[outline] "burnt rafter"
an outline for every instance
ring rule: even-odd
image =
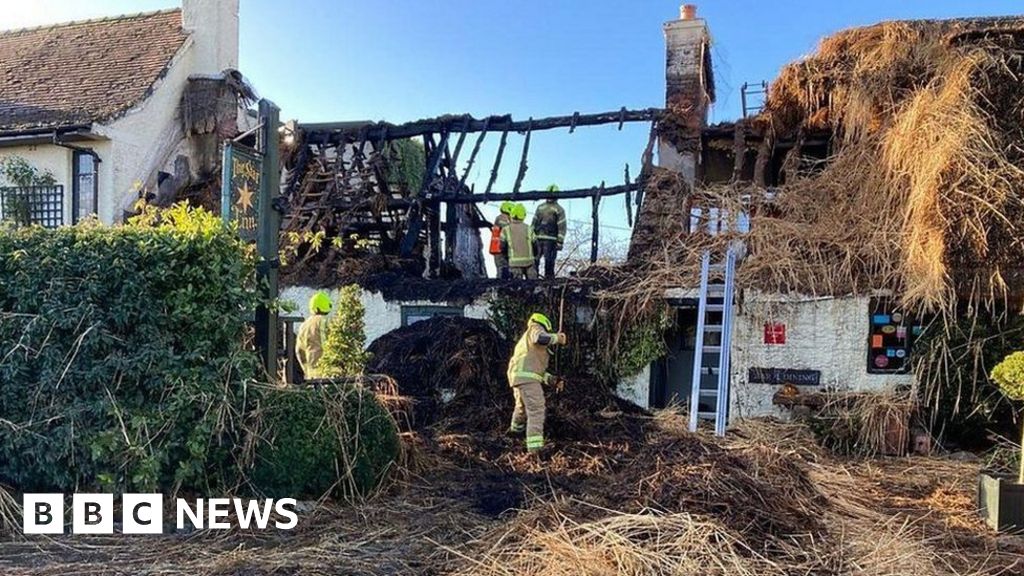
[[[328,127],[302,126],[310,143],[339,144],[349,144],[367,140],[376,142],[403,139],[422,136],[433,133],[471,133],[491,131],[504,131],[521,133],[562,128],[573,129],[584,126],[616,124],[621,128],[624,123],[657,121],[665,111],[657,108],[634,110],[623,109],[595,114],[578,114],[537,119],[515,120],[509,115],[487,117],[480,119],[467,115],[448,115],[401,124],[393,124],[385,122],[370,123],[359,126]]]

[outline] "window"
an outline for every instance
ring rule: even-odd
[[[408,326],[417,322],[439,316],[448,317],[463,317],[463,307],[441,306],[402,306],[401,310],[402,316],[402,326]]]
[[[98,161],[96,156],[89,151],[80,151],[76,150],[73,154],[72,210],[72,223],[76,223],[98,212]]]
[[[867,373],[874,374],[908,373],[911,366],[911,352],[913,339],[921,334],[922,324],[913,322],[906,314],[899,310],[889,298],[871,298],[869,305],[869,333],[868,340]]]

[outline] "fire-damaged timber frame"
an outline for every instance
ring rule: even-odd
[[[622,110],[514,121],[510,115],[475,118],[469,115],[449,115],[396,125],[384,122],[370,123],[300,124],[294,128],[300,145],[289,168],[286,192],[291,204],[285,230],[312,231],[329,221],[337,234],[376,234],[381,251],[407,258],[417,254],[417,247],[425,245],[428,276],[436,276],[441,268],[441,228],[444,215],[446,261],[450,262],[455,250],[460,205],[472,205],[472,219],[476,228],[488,225],[476,206],[480,202],[535,201],[549,198],[553,194],[545,190],[523,191],[522,185],[529,166],[528,155],[533,132],[565,128],[571,133],[580,127],[617,124],[620,131],[626,123],[651,122],[651,130],[638,175],[633,179],[626,164],[623,184],[610,186],[603,182],[593,187],[558,191],[557,199],[592,199],[591,261],[597,261],[599,207],[602,197],[624,195],[627,217],[632,225],[633,203],[641,204],[644,178],[649,174],[657,135],[657,124],[664,114],[662,109]],[[392,143],[413,138],[422,138],[425,156],[423,177],[418,190],[397,191],[387,178],[387,151]],[[485,190],[480,193],[465,183],[478,158],[483,142],[489,133],[501,134]],[[525,135],[512,191],[494,192],[494,185],[505,158],[509,133]],[[328,161],[334,163],[333,174],[304,187],[306,173],[312,163],[319,162],[321,170]],[[461,170],[459,162],[469,152]],[[471,147],[469,135],[476,134]]]

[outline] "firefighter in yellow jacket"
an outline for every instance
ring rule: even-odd
[[[512,278],[516,279],[524,277],[528,279],[537,279],[535,256],[535,240],[532,228],[524,223],[526,216],[526,207],[518,203],[513,206],[510,214],[511,222],[502,230],[501,241],[502,246],[507,256],[508,266]]]
[[[324,292],[318,292],[311,297],[309,304],[310,315],[300,326],[297,337],[296,348],[296,355],[304,375],[308,379],[316,379],[321,377],[318,367],[319,361],[323,353],[323,346],[327,336],[328,314],[331,310],[332,304],[328,295]]]
[[[509,363],[507,376],[514,393],[515,405],[509,430],[511,434],[519,434],[525,431],[526,448],[530,452],[538,452],[544,445],[545,400],[542,385],[552,383],[554,378],[547,371],[551,346],[567,344],[567,339],[564,333],[553,333],[551,321],[544,314],[534,313],[529,318],[526,331],[517,343]]]

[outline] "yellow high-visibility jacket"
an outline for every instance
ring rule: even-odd
[[[516,344],[513,354],[509,362],[507,374],[510,386],[517,386],[529,382],[547,383],[551,377],[547,374],[550,353],[549,347],[557,344],[557,334],[548,333],[537,323],[531,322],[526,331]]]
[[[535,265],[534,250],[534,237],[533,230],[521,221],[514,220],[502,230],[502,246],[506,248],[508,257],[508,265],[512,268],[518,268],[531,266]]]
[[[313,314],[301,324],[298,332],[296,344],[296,356],[306,378],[319,378],[320,374],[317,365],[323,354],[323,347],[326,339],[328,320],[326,314]]]
[[[552,240],[563,244],[566,234],[566,218],[564,210],[556,201],[546,201],[536,209],[532,224],[535,236],[537,240]]]

